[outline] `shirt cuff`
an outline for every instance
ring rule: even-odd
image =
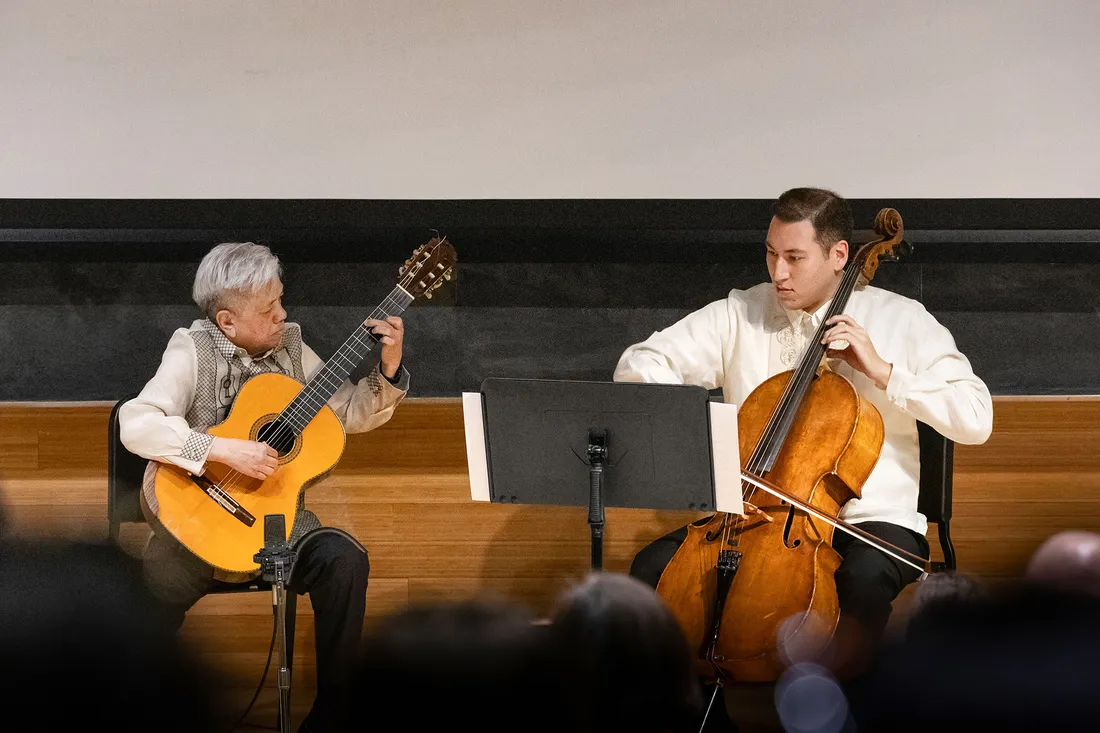
[[[906,394],[915,375],[899,365],[895,363],[892,367],[891,374],[886,386],[886,392],[887,398],[891,403],[904,410],[906,402]]]
[[[180,458],[201,467],[205,462],[213,441],[214,437],[206,433],[192,431],[189,435],[180,453]]]
[[[398,369],[393,378],[386,376],[381,370],[381,363],[379,363],[379,373],[392,385],[403,392],[407,392],[409,387],[410,377],[409,372],[404,368],[403,363],[399,365]]]

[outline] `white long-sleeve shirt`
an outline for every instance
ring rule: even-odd
[[[136,398],[125,403],[119,410],[120,439],[128,450],[147,459],[174,464],[194,474],[202,474],[213,438],[204,431],[224,419],[242,383],[255,374],[266,372],[281,372],[307,383],[325,364],[312,349],[302,341],[298,324],[287,323],[280,346],[255,358],[231,343],[209,319],[199,319],[188,328],[177,329],[170,339],[156,373]],[[366,432],[385,423],[408,390],[409,375],[402,365],[394,385],[376,369],[354,385],[346,380],[327,402],[349,433]]]
[[[952,335],[917,301],[871,286],[854,290],[844,311],[866,330],[878,354],[894,366],[885,390],[878,388],[870,379],[840,360],[830,359],[832,369],[852,382],[856,390],[874,404],[884,418],[885,438],[878,462],[862,488],[862,498],[848,501],[839,516],[850,523],[874,521],[891,522],[925,535],[928,520],[916,510],[919,487],[919,446],[916,421],[924,422],[951,440],[964,444],[982,444],[992,431],[992,401],[987,387],[973,372],[968,359],[958,351]],[[828,309],[828,302],[813,314],[788,310],[781,305],[770,282],[747,289],[731,291],[727,298],[707,305],[623,352],[614,374],[615,381],[697,384],[709,389],[721,388],[724,402],[741,406],[754,388],[773,375],[794,368]]]

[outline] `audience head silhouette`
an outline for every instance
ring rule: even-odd
[[[851,708],[859,731],[901,733],[939,729],[962,730],[988,728],[1000,731],[1080,731],[1096,729],[1091,702],[1100,653],[1100,598],[1080,592],[1031,583],[1019,583],[982,594],[945,596],[921,610],[919,623],[911,627],[903,642],[884,651],[872,669],[853,691]]]
[[[410,730],[438,730],[473,726],[482,731],[553,730],[546,704],[545,664],[540,663],[544,629],[533,624],[533,616],[525,607],[500,599],[483,598],[456,602],[416,605],[378,621],[365,636],[357,689],[362,695],[361,720],[393,719],[400,714]]]
[[[1025,576],[1030,581],[1068,590],[1076,590],[1100,596],[1100,533],[1080,530],[1069,530],[1056,533],[1043,542],[1031,557]]]
[[[616,573],[596,572],[563,594],[553,610],[549,630],[553,649],[562,670],[563,708],[571,719],[570,730],[629,730],[635,733],[696,730],[703,715],[700,689],[687,643],[674,614],[649,585],[629,576]]]

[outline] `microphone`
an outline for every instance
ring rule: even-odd
[[[289,577],[289,570],[295,555],[287,541],[285,514],[264,514],[264,547],[260,549],[254,558],[261,566],[261,574],[263,579],[274,584],[283,581],[284,575]]]
[[[264,549],[275,549],[286,543],[285,514],[266,514],[264,518]]]

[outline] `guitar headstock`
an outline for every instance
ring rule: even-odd
[[[418,247],[399,269],[399,280],[398,285],[415,298],[422,296],[427,299],[432,298],[432,292],[452,277],[452,269],[456,262],[456,253],[453,246],[444,238],[435,237]]]
[[[879,265],[883,262],[898,261],[912,253],[912,245],[903,239],[904,227],[901,215],[893,208],[884,208],[879,211],[875,221],[875,232],[879,238],[860,246],[855,263],[861,269],[860,278],[864,284],[869,283],[874,276]]]

